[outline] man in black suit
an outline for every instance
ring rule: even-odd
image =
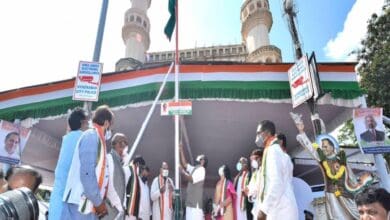
[[[384,141],[384,139],[385,135],[383,131],[380,131],[375,129],[377,125],[377,124],[373,116],[372,115],[369,115],[365,116],[365,125],[367,129],[368,130],[360,134],[360,138],[365,141],[367,142],[380,141]]]

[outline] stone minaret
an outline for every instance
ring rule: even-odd
[[[125,54],[125,58],[120,59],[116,64],[116,71],[119,71],[135,69],[143,64],[145,61],[146,55],[145,57],[146,52],[149,48],[150,44],[150,38],[149,34],[150,30],[150,22],[147,16],[147,10],[150,6],[152,0],[130,0],[132,4],[130,9],[126,11],[124,19],[124,25],[122,28],[122,36],[126,49]]]
[[[241,19],[242,25],[241,32],[243,41],[246,46],[248,53],[247,62],[254,62],[271,63],[282,62],[281,53],[280,49],[270,44],[269,36],[269,32],[271,29],[273,21],[272,19],[272,15],[269,8],[269,4],[268,0],[244,0],[243,4],[241,8]]]

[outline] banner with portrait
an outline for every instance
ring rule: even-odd
[[[383,108],[360,108],[358,109],[354,109],[353,114],[353,122],[355,130],[355,134],[359,145],[363,153],[375,153],[373,154],[381,153],[385,153],[390,152],[390,141],[385,132],[385,127],[383,123]]]
[[[14,165],[20,163],[21,156],[27,141],[31,132],[31,129],[23,127],[13,123],[4,120],[0,120],[0,162]]]

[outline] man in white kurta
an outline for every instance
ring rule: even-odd
[[[241,157],[236,166],[236,167],[239,172],[237,176],[235,177],[234,182],[237,197],[235,205],[237,220],[247,220],[247,197],[244,193],[245,189],[249,183],[249,179],[250,175],[248,168],[248,162],[246,158],[242,157]]]
[[[152,215],[150,200],[150,192],[148,184],[147,178],[149,174],[149,170],[148,168],[144,168],[142,171],[141,175],[140,188],[140,193],[141,199],[140,197],[139,215],[139,219],[144,220],[150,220],[150,216]]]
[[[260,147],[265,146],[261,169],[261,176],[263,176],[263,183],[259,195],[260,203],[257,207],[258,210],[256,218],[260,219],[275,220],[287,219],[292,220],[298,220],[298,210],[292,184],[292,164],[288,155],[284,153],[278,142],[277,138],[275,136],[275,126],[272,121],[265,120],[260,123],[257,130],[256,144]]]
[[[186,220],[200,220],[204,219],[203,209],[203,187],[205,179],[206,171],[205,167],[207,167],[207,159],[205,155],[199,155],[196,159],[196,166],[191,166],[193,165],[188,164],[183,151],[182,144],[179,148],[180,150],[180,155],[181,163],[182,167],[186,168],[186,171],[182,170],[183,177],[188,181],[186,192]]]
[[[169,168],[167,163],[163,162],[160,170],[160,174],[156,177],[154,179],[151,186],[151,199],[153,204],[152,207],[152,213],[153,220],[171,220],[173,211],[172,206],[172,199],[173,191],[174,187],[172,179],[168,177],[169,173]]]
[[[263,153],[262,149],[257,149],[251,152],[250,159],[251,163],[252,173],[248,186],[245,189],[245,194],[247,195],[248,199],[253,205],[251,211],[251,215],[253,216],[246,216],[249,217],[253,217],[257,215],[258,209],[257,209],[259,202],[258,195],[261,187],[262,181],[261,182],[262,178],[260,171],[261,171],[260,167],[262,159]]]

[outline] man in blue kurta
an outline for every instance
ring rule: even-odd
[[[73,110],[69,116],[68,120],[68,124],[70,132],[63,136],[60,152],[57,164],[55,171],[55,177],[53,189],[51,196],[49,210],[49,220],[60,220],[63,204],[62,199],[64,190],[73,156],[74,150],[81,135],[83,131],[88,128],[88,123],[86,114],[84,110],[78,107]]]

